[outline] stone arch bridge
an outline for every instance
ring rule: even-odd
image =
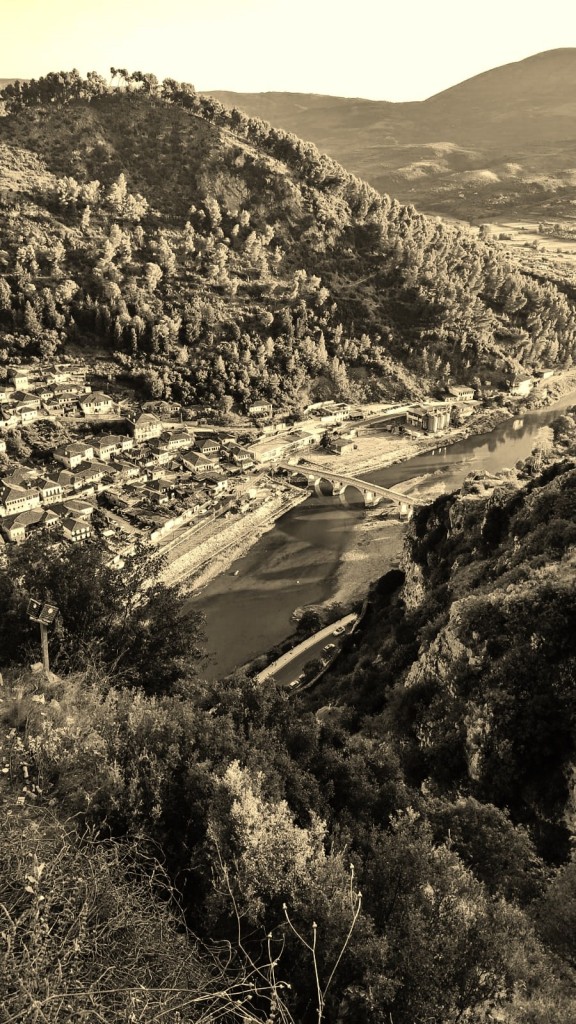
[[[410,517],[413,509],[418,503],[414,498],[394,490],[357,478],[334,472],[310,462],[305,462],[298,464],[287,462],[276,462],[275,468],[284,470],[290,475],[307,478],[309,486],[313,488],[318,497],[322,497],[322,483],[330,484],[334,495],[340,495],[341,501],[345,501],[345,493],[348,488],[353,488],[362,495],[366,507],[374,507],[381,501],[386,501],[396,505],[401,516]]]

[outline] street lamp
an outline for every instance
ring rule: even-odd
[[[48,677],[49,674],[48,626],[53,625],[59,613],[59,609],[53,604],[39,601],[35,599],[30,599],[27,610],[28,615],[31,621],[36,622],[40,625],[43,669]]]

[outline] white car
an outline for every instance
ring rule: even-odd
[[[334,636],[338,636],[344,633],[345,631],[345,627],[344,625],[340,625],[334,630],[332,635]]]

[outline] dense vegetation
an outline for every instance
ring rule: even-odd
[[[555,286],[525,277],[507,263],[496,243],[485,242],[460,229],[423,216],[372,189],[306,143],[169,79],[160,84],[151,75],[119,73],[120,87],[110,86],[96,74],[83,79],[74,72],[7,87],[2,94],[7,115],[0,120],[1,175],[0,180],[0,305],[1,357],[48,356],[69,345],[116,354],[119,364],[153,397],[241,405],[256,395],[297,406],[310,395],[405,395],[451,380],[470,382],[509,379],[520,365],[570,364],[575,350],[576,320],[572,303]]]
[[[140,549],[119,571],[107,568],[95,543],[47,558],[34,541],[3,554],[0,574],[2,854],[0,862],[0,979],[8,997],[0,1008],[0,1021],[242,1021],[356,1024],[479,1024],[504,1019],[511,1024],[572,1024],[575,1002],[575,869],[570,854],[576,665],[573,562],[575,531],[574,415],[568,414],[554,426],[563,461],[539,476],[536,461],[526,465],[523,489],[505,482],[486,498],[481,480],[416,512],[403,567],[375,585],[366,617],[326,680],[333,708],[320,690],[298,699],[241,673],[212,685],[202,677],[200,622],[184,622],[178,593],[157,583],[159,564]],[[306,144],[173,83],[119,71],[120,90],[95,76],[57,75],[3,91],[7,114],[1,121],[2,359],[47,355],[71,345],[113,355],[149,394],[223,403],[259,394],[297,405],[307,393],[399,394],[432,381],[511,373],[519,364],[572,360],[575,313],[562,293],[510,270],[493,247],[381,197]],[[50,641],[58,678],[48,681],[26,667],[37,657],[37,637],[25,611],[30,595],[54,599],[62,613]]]
[[[197,668],[170,688],[156,660],[156,682],[140,667],[119,686],[110,673],[69,674],[38,692],[38,677],[12,671],[2,708],[4,759],[16,781],[25,764],[26,790],[113,843],[134,844],[161,857],[169,883],[177,888],[187,924],[205,942],[231,943],[244,964],[258,964],[261,992],[251,1011],[259,1020],[271,1019],[270,1000],[283,1020],[416,1024],[498,1020],[538,1023],[573,1020],[575,1000],[575,874],[568,841],[573,830],[571,783],[574,763],[576,650],[572,625],[576,603],[573,572],[576,471],[571,460],[575,421],[570,413],[554,426],[567,458],[538,477],[529,463],[523,488],[506,483],[484,498],[481,481],[416,513],[409,537],[404,571],[388,574],[375,586],[364,625],[328,681],[332,709],[320,710],[322,691],[295,700],[242,674],[208,685]],[[66,648],[79,624],[68,618]]]

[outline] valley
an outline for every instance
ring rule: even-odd
[[[576,650],[576,303],[573,224],[576,50],[562,48],[497,68],[418,103],[399,104],[302,94],[199,94],[191,84],[141,71],[57,72],[4,85],[0,101],[0,1021],[51,1024],[273,1024],[573,1024],[576,1004],[575,880]],[[212,40],[219,47],[230,11]]]

